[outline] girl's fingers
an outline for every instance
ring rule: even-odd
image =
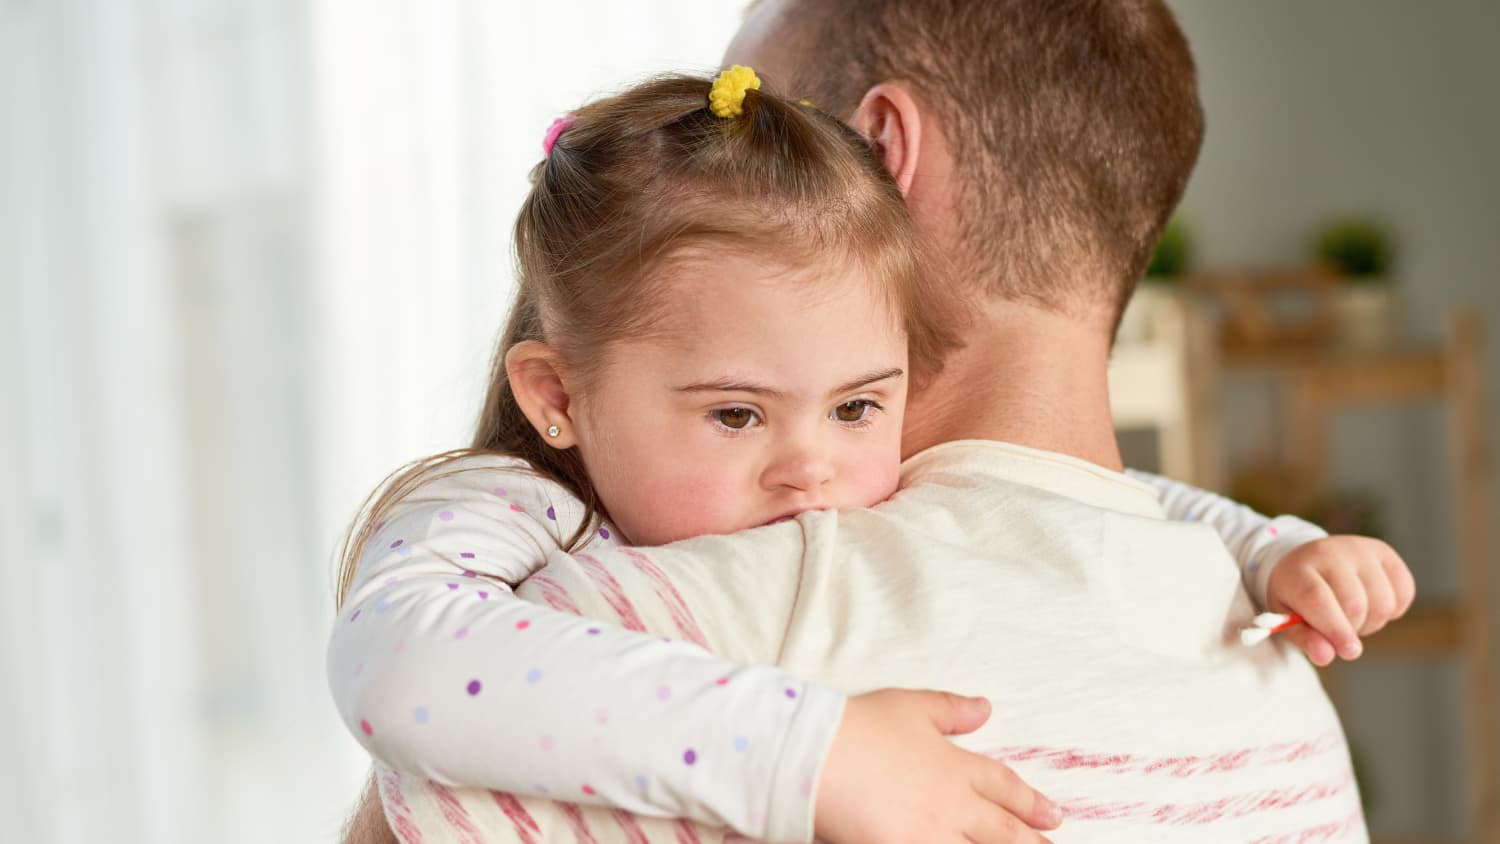
[[[1034,829],[1055,829],[1062,820],[1060,809],[1048,798],[1024,782],[1016,773],[1003,763],[978,756],[979,767],[971,778],[975,792],[990,803],[998,807],[1027,827]]]
[[[1384,569],[1377,565],[1362,570],[1360,578],[1367,600],[1368,610],[1365,619],[1358,632],[1362,636],[1367,636],[1383,628],[1395,615],[1397,600],[1394,589]]]
[[[1321,575],[1313,574],[1298,586],[1292,605],[1308,625],[1328,639],[1339,655],[1346,659],[1356,659],[1362,651],[1356,631],[1357,627],[1351,622],[1350,609],[1357,610],[1358,620],[1362,624],[1365,613],[1363,590],[1358,578],[1349,573],[1329,572]]]
[[[1331,664],[1338,655],[1335,647],[1327,638],[1309,625],[1305,623],[1288,629],[1280,635],[1304,653],[1314,665],[1321,667]]]
[[[1046,844],[1049,840],[1041,834],[1010,813],[992,803],[983,803],[971,819],[965,832],[966,840],[975,844]]]
[[[1381,565],[1387,576],[1392,587],[1396,600],[1396,607],[1392,618],[1400,618],[1408,611],[1414,600],[1416,589],[1413,576],[1409,568],[1394,550],[1387,548],[1382,557]]]

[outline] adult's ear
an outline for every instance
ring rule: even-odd
[[[577,433],[570,414],[571,400],[565,384],[561,357],[553,348],[539,341],[522,341],[511,347],[505,357],[505,365],[512,392],[521,410],[546,444],[560,450],[577,445]]]
[[[850,125],[874,143],[888,171],[892,176],[904,196],[909,192],[922,149],[922,123],[921,112],[916,101],[901,82],[883,82],[871,88],[866,94],[850,120]]]

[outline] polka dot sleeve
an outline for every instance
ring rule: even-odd
[[[643,815],[686,818],[764,840],[811,841],[814,780],[842,716],[843,694],[803,683],[779,668],[728,663],[674,631],[632,629],[578,616],[577,587],[531,576],[556,555],[582,519],[582,504],[556,484],[531,476],[515,463],[489,458],[466,461],[461,471],[434,478],[392,508],[369,542],[329,643],[328,673],[338,713],[372,758],[448,786],[475,786],[525,795],[610,805]],[[580,555],[623,553],[607,525],[597,529]],[[543,605],[522,600],[512,589],[524,581]]]
[[[1176,521],[1201,522],[1217,531],[1240,567],[1245,588],[1260,609],[1265,609],[1267,604],[1267,586],[1271,572],[1284,556],[1297,546],[1329,536],[1324,529],[1294,516],[1286,515],[1269,518],[1237,502],[1192,486],[1148,473],[1126,470],[1131,477],[1144,482],[1156,489],[1168,518]]]

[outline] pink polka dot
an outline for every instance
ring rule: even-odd
[[[582,786],[581,790],[583,794],[592,796],[596,793],[594,789],[589,785],[586,784]]]
[[[454,516],[453,512],[448,510],[443,510],[438,515],[441,520],[446,522],[453,520]]]
[[[497,487],[493,489],[495,495],[503,497],[507,495],[507,490],[501,487]]]
[[[355,676],[359,676],[362,672],[364,667],[364,663],[361,663],[356,666],[355,673],[354,671]]]
[[[1279,536],[1279,530],[1274,526],[1268,526],[1267,531],[1270,536],[1275,537]]]
[[[386,577],[382,585],[390,585],[396,582],[397,580],[396,576]]]
[[[726,686],[729,681],[729,677],[722,677],[716,680],[716,685],[721,686]]]
[[[813,782],[811,778],[807,778],[801,783],[800,790],[801,795],[805,797],[811,795],[813,786]]]
[[[545,735],[540,738],[539,743],[540,748],[544,751],[551,751],[554,747],[554,740],[552,736]]]
[[[469,632],[468,627],[461,627],[455,634],[455,638],[460,640],[466,638]]]
[[[373,729],[370,723],[366,720],[362,719],[360,725],[362,732],[368,736],[373,734]]]
[[[516,622],[515,627],[518,630],[523,630],[527,629],[530,625],[529,620],[523,620]]]
[[[406,644],[403,640],[398,640],[395,644],[393,649],[396,653],[400,653],[404,651]]]
[[[511,510],[517,512],[525,512],[524,508],[519,505],[513,503],[509,506]]]
[[[671,698],[671,691],[669,687],[665,686],[660,686],[657,691],[657,696],[659,700],[665,701]]]
[[[600,724],[604,724],[608,722],[609,718],[609,714],[607,710],[603,708],[599,708],[594,714],[596,722]]]

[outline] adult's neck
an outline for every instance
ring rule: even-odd
[[[909,401],[902,447],[906,456],[937,444],[960,439],[989,439],[1066,454],[1117,471],[1123,469],[1110,410],[1107,374],[1111,341],[1110,332],[1103,325],[1017,303],[999,301],[983,304],[963,336],[966,346],[947,358],[943,371]]]

